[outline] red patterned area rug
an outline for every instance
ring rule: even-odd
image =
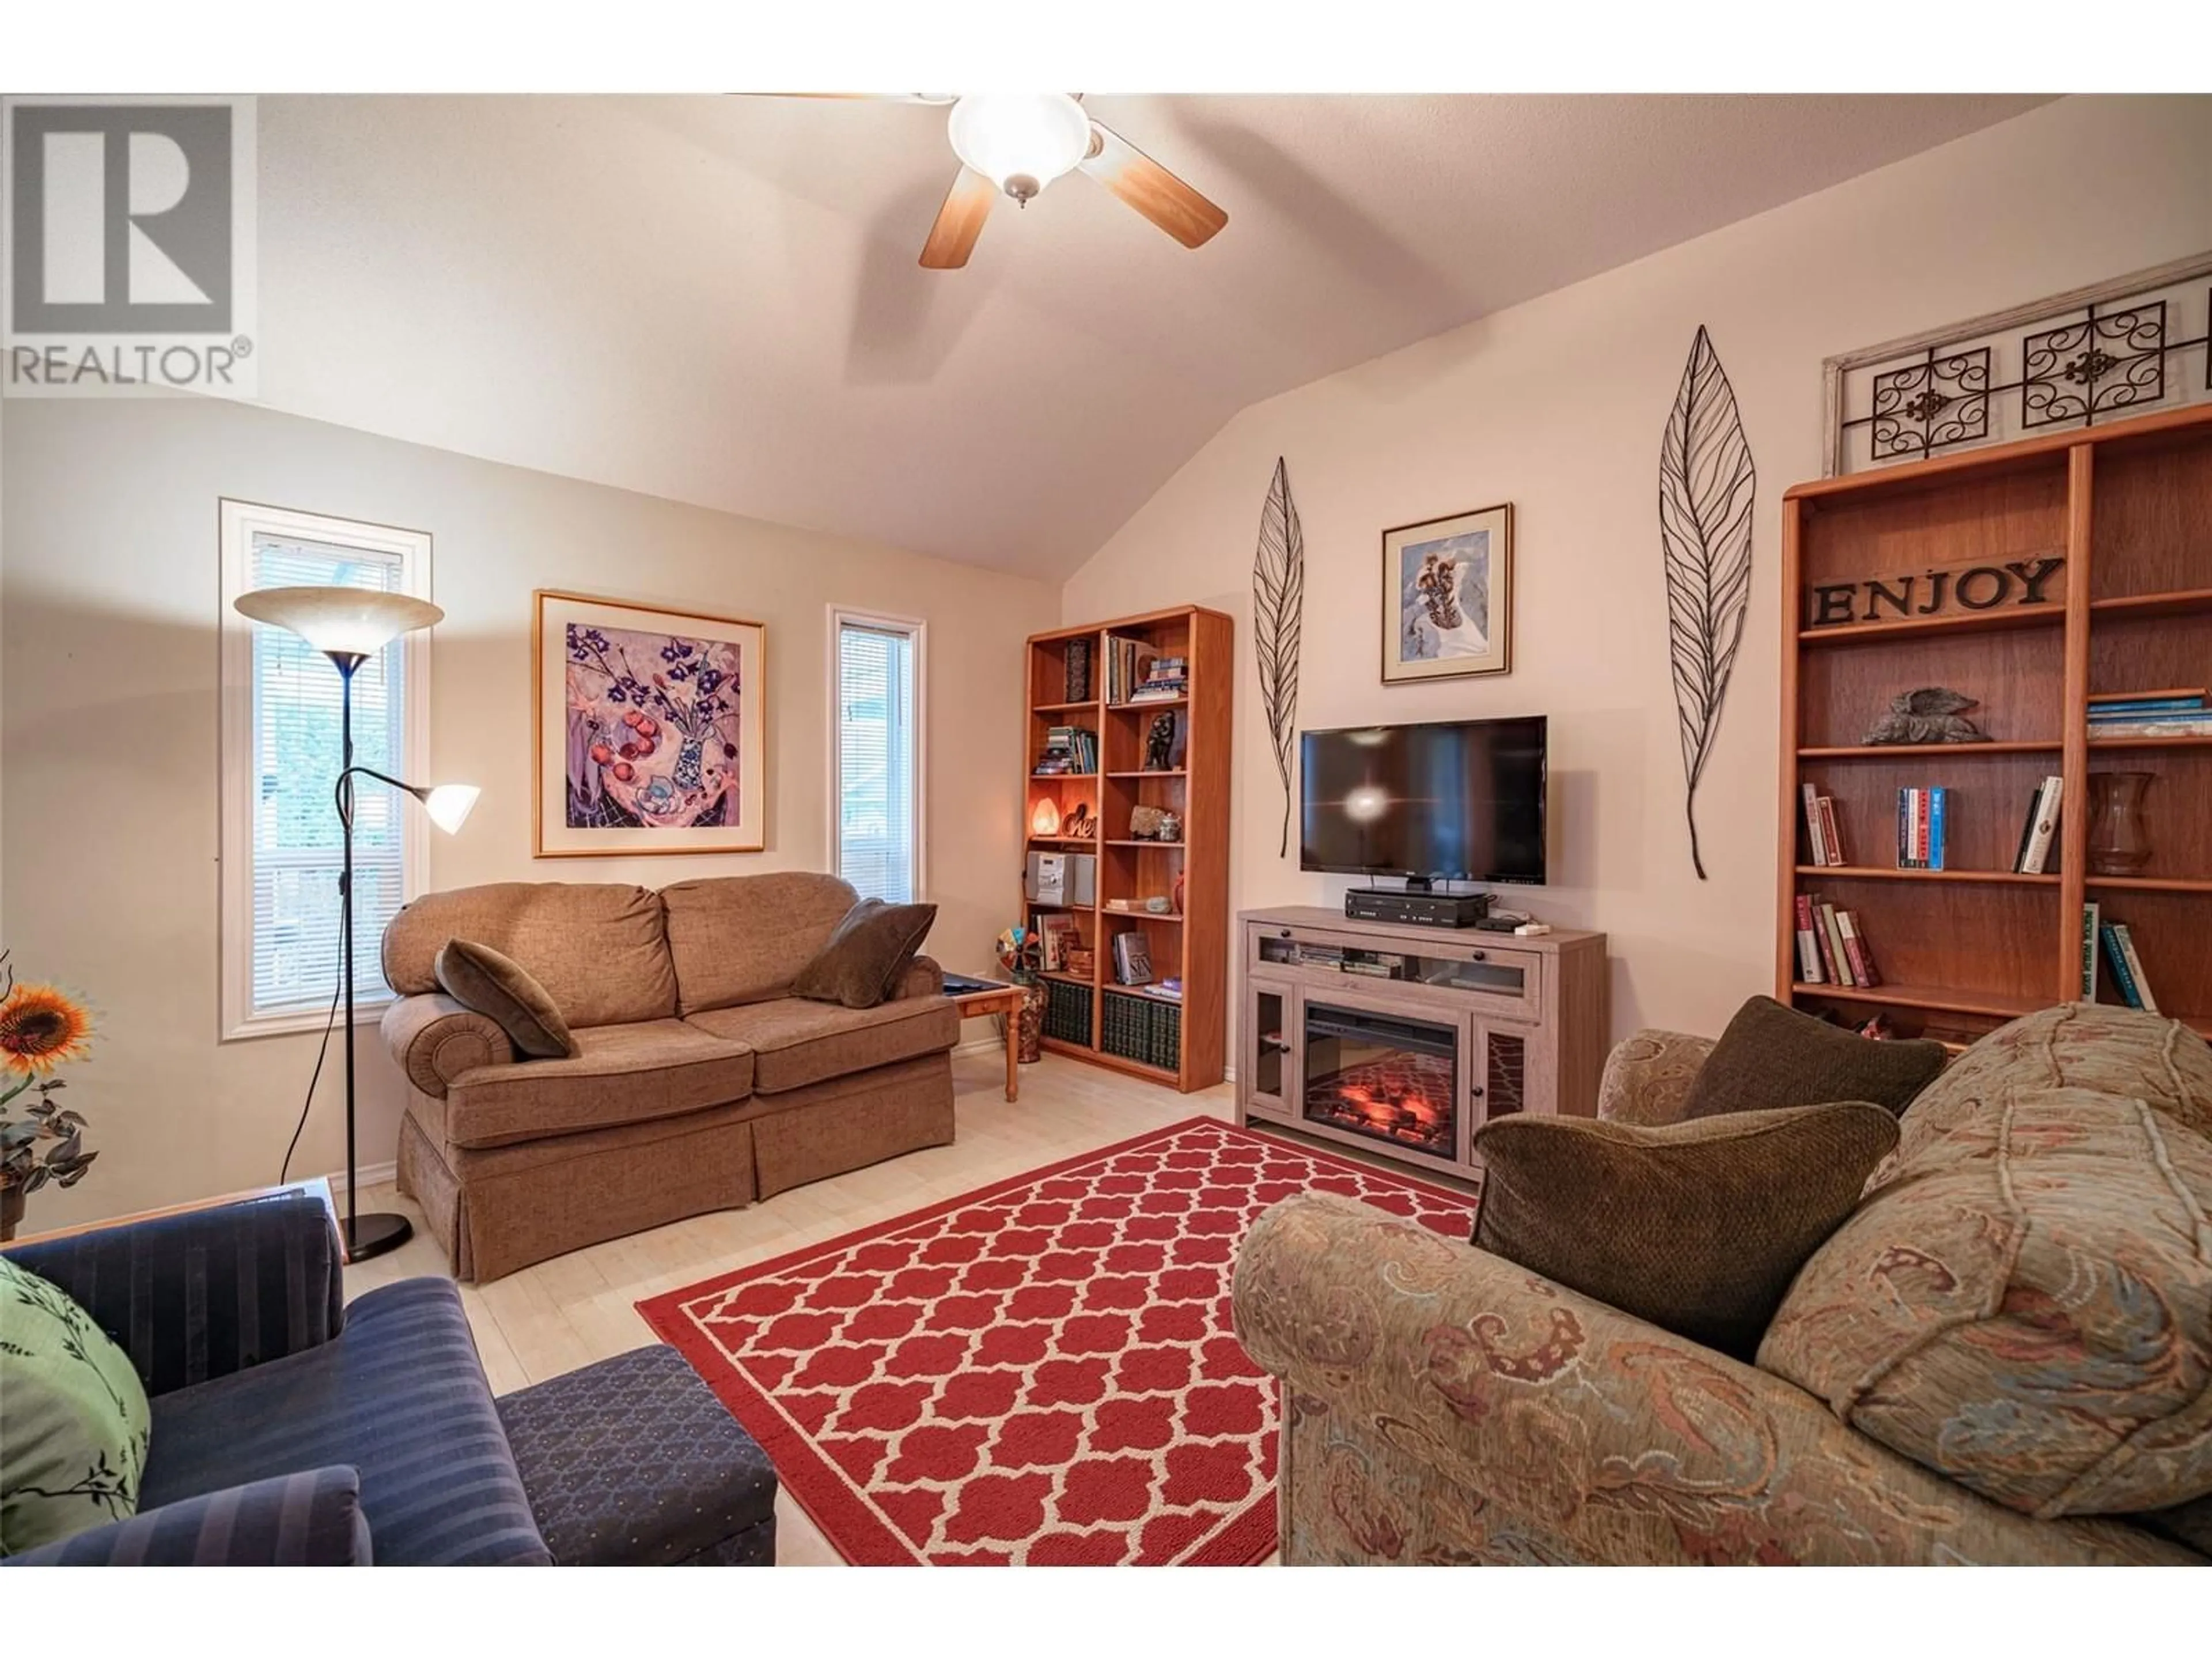
[[[786,1487],[848,1560],[861,1565],[1243,1564],[1263,1560],[1275,1547],[1276,1394],[1233,1335],[1229,1291],[1235,1247],[1268,1205],[1305,1190],[1334,1191],[1463,1238],[1473,1211],[1466,1196],[1212,1119],[1196,1118],[637,1305],[653,1328],[684,1353],[774,1460]]]

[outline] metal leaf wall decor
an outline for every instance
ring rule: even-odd
[[[1659,513],[1668,599],[1670,652],[1686,785],[1686,810],[1693,866],[1700,881],[1707,878],[1698,840],[1694,797],[1714,745],[1720,714],[1741,640],[1750,591],[1754,467],[1732,389],[1705,326],[1698,327],[1666,426],[1661,453]]]
[[[1254,571],[1254,636],[1261,694],[1285,798],[1280,854],[1287,857],[1291,800],[1291,753],[1294,736],[1302,629],[1304,557],[1302,532],[1280,456],[1262,510]]]

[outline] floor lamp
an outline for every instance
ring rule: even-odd
[[[356,777],[370,777],[420,799],[434,824],[449,834],[458,830],[475,804],[479,790],[469,785],[415,786],[355,763],[351,720],[352,683],[358,668],[399,635],[430,627],[443,618],[440,607],[406,595],[338,586],[315,586],[259,589],[236,599],[236,611],[256,622],[286,629],[327,656],[341,677],[342,765],[333,787],[343,843],[340,936],[343,992],[347,1192],[343,1230],[348,1259],[361,1260],[394,1250],[411,1236],[411,1224],[398,1213],[356,1214],[356,1203],[353,827]]]

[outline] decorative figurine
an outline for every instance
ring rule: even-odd
[[[1931,687],[1899,694],[1892,699],[1891,710],[1867,732],[1862,741],[1868,746],[1989,742],[1990,738],[1962,713],[1978,706],[1977,700],[1948,688]]]
[[[1171,769],[1176,729],[1176,715],[1170,711],[1163,711],[1155,716],[1149,726],[1146,741],[1144,765],[1146,770],[1162,771]]]
[[[1176,842],[1182,840],[1182,827],[1179,817],[1171,811],[1162,811],[1155,828],[1155,837],[1163,842]]]

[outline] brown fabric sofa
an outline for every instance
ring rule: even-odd
[[[2018,1020],[1976,1043],[1904,1113],[1899,1147],[1870,1179],[1856,1212],[1803,1267],[1747,1365],[1467,1245],[1332,1194],[1295,1196],[1263,1213],[1240,1247],[1232,1300],[1237,1333],[1255,1360],[1284,1381],[1279,1505],[1285,1563],[1877,1564],[2204,1564],[2212,1535],[2212,1050],[2182,1025],[2140,1012],[2074,1004]],[[1616,1048],[1601,1091],[1600,1115],[1652,1125],[1675,1121],[1709,1042],[1644,1031]]]
[[[489,1280],[554,1255],[704,1212],[729,1207],[955,1137],[951,1060],[960,1023],[933,961],[917,957],[895,1000],[863,1012],[790,997],[787,988],[856,900],[849,885],[827,874],[784,872],[680,883],[660,890],[611,884],[498,884],[429,895],[401,910],[382,939],[383,972],[399,997],[386,1012],[382,1030],[410,1086],[398,1147],[399,1189],[416,1200],[462,1279]],[[485,944],[513,957],[541,981],[570,1026],[581,1053],[569,1059],[522,1060],[497,1024],[443,995],[433,973],[438,951],[455,937]]]

